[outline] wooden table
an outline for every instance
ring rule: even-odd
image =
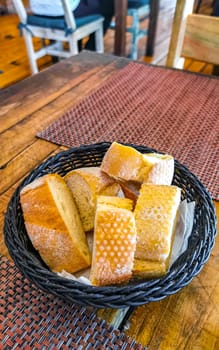
[[[35,167],[50,156],[67,148],[36,138],[36,134],[58,118],[68,107],[77,104],[79,100],[97,87],[106,79],[129,63],[129,59],[106,55],[84,52],[79,55],[63,61],[36,75],[0,92],[0,142],[1,146],[0,161],[0,172],[1,176],[0,187],[0,255],[10,256],[4,243],[3,232],[4,215],[8,201],[15,189],[24,177]],[[217,236],[214,249],[208,262],[204,267],[201,273],[186,287],[176,294],[158,302],[152,303],[129,310],[100,310],[97,314],[115,326],[120,325],[125,313],[129,316],[129,321],[126,325],[124,331],[138,342],[147,345],[149,349],[170,350],[194,349],[213,350],[219,349],[219,274],[218,270],[219,254],[219,240]],[[219,217],[219,205],[216,201],[217,217]]]

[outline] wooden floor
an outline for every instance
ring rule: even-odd
[[[17,26],[19,21],[17,15],[11,14],[0,16],[0,23],[1,27],[0,36],[0,89],[7,87],[31,75],[29,66],[23,37],[21,37]],[[207,74],[212,74],[212,66],[207,64],[188,60],[185,64],[185,68],[192,71],[201,72]],[[104,40],[104,45],[105,53],[113,54],[114,38],[114,30],[109,30]],[[139,50],[138,54],[139,60],[144,60],[145,49],[147,38],[142,38],[139,43]],[[48,65],[53,64],[50,56],[38,60],[40,70],[45,69]],[[128,33],[126,42],[127,44],[126,55],[129,56],[130,46],[130,37]],[[35,46],[40,45],[40,41],[35,38]],[[165,64],[165,59],[163,58],[161,62],[156,62],[156,64]],[[147,23],[143,23],[142,26],[147,26]]]

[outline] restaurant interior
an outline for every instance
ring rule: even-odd
[[[219,0],[114,0],[114,12],[104,36],[104,18],[97,13],[81,18],[75,16],[79,0],[48,0],[48,8],[53,11],[53,3],[59,3],[64,14],[52,16],[36,13],[29,0],[0,0],[0,282],[0,349],[37,350],[219,350],[219,226]],[[89,39],[95,39],[95,50],[89,49]],[[86,5],[93,0],[82,0]],[[45,0],[39,0],[43,9]]]
[[[29,76],[31,73],[24,40],[18,28],[19,19],[16,11],[13,5],[13,1],[7,0],[0,0],[0,19],[1,23],[0,46],[0,89],[9,86]],[[159,16],[156,25],[156,37],[153,44],[153,51],[148,56],[146,50],[147,45],[148,33],[139,39],[137,47],[137,60],[142,61],[150,62],[157,65],[165,65],[167,57],[169,42],[171,34],[171,27],[175,5],[175,0],[171,1],[161,1],[161,6],[159,10]],[[184,65],[184,69],[191,71],[201,72],[205,74],[212,74],[213,68],[212,64],[190,58],[186,58]],[[211,15],[213,10],[213,1],[210,0],[194,1],[193,13],[198,13],[206,15]],[[115,29],[109,29],[104,38],[104,53],[114,54]],[[51,56],[45,56],[38,60],[39,69],[41,70],[54,63]],[[126,31],[125,48],[124,57],[130,57],[131,47],[131,34]],[[148,29],[149,21],[149,16],[140,21],[140,26],[143,30]],[[41,43],[39,38],[33,38],[36,50],[40,47]],[[127,25],[128,27],[134,18],[127,15]],[[24,0],[23,3],[27,5],[29,2]]]

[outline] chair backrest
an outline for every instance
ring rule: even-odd
[[[96,52],[104,52],[103,31],[103,22],[104,18],[100,15],[86,16],[75,19],[73,12],[76,7],[79,3],[79,0],[59,0],[47,1],[39,0],[39,2],[32,0],[27,5],[27,0],[12,0],[16,10],[20,19],[19,27],[24,37],[32,74],[38,73],[38,69],[37,60],[42,57],[48,55],[63,58],[67,58],[72,56],[78,54],[78,41],[94,33],[95,45]],[[33,37],[41,39],[39,47],[35,47],[33,41]],[[55,6],[57,2],[57,8]]]
[[[26,23],[27,19],[27,12],[22,0],[13,0],[13,4],[15,8],[20,20],[22,23]]]
[[[172,31],[166,65],[172,67],[183,68],[183,59],[180,57],[191,58],[200,61],[219,65],[219,17],[208,16],[206,15],[192,14],[193,10],[194,0],[177,0],[172,29]]]
[[[64,15],[67,26],[73,30],[75,30],[76,26],[75,20],[69,0],[60,0],[62,4],[63,10]],[[26,23],[27,19],[27,10],[25,5],[24,7],[24,1],[20,0],[13,0],[13,3],[16,10],[18,14],[19,18],[22,23]],[[74,1],[77,3],[78,3],[78,1]],[[31,11],[31,7],[30,5],[30,9]]]
[[[66,22],[69,28],[72,28],[74,30],[76,27],[76,25],[74,17],[72,10],[70,6],[70,2],[67,0],[61,0],[62,2],[63,7],[64,11],[64,14]]]

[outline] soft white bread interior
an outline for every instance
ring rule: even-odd
[[[30,184],[23,188],[20,194],[20,199],[26,228],[33,245],[50,269],[57,272],[64,270],[71,273],[90,266],[91,259],[86,238],[79,215],[77,208],[73,199],[72,195],[63,178],[57,174],[49,174],[35,180]]]
[[[99,286],[121,283],[128,282],[132,275],[135,248],[136,246],[136,233],[134,216],[132,211],[132,201],[126,198],[111,197],[99,196],[97,200],[97,206],[95,220],[94,240],[92,261],[90,279],[92,284]]]
[[[181,189],[176,186],[157,185],[147,184],[143,184],[141,187],[139,196],[135,208],[134,212],[136,224],[137,236],[137,242],[135,254],[135,259],[152,262],[156,262],[161,263],[161,270],[164,263],[168,268],[168,263],[171,252],[173,237],[174,239],[175,228],[177,220],[181,194]],[[138,268],[142,265],[139,261],[138,264]]]
[[[170,185],[172,182],[174,171],[174,159],[171,155],[165,154],[150,153],[144,154],[141,153],[132,147],[113,142],[107,151],[102,161],[101,166],[101,170],[118,181],[144,183],[144,182],[158,184]]]
[[[111,178],[106,174],[101,171],[99,167],[86,167],[73,170],[66,174],[64,178],[67,184],[71,191],[79,211],[79,212],[85,232],[94,229],[94,220],[96,205],[96,201],[97,195],[116,196],[120,190],[120,186]]]
[[[173,179],[174,171],[174,159],[171,155],[167,154],[151,153],[148,153],[143,155],[144,160],[147,165],[151,164],[151,167],[148,173],[147,173],[143,182],[152,183],[150,184],[167,185],[171,185]]]

